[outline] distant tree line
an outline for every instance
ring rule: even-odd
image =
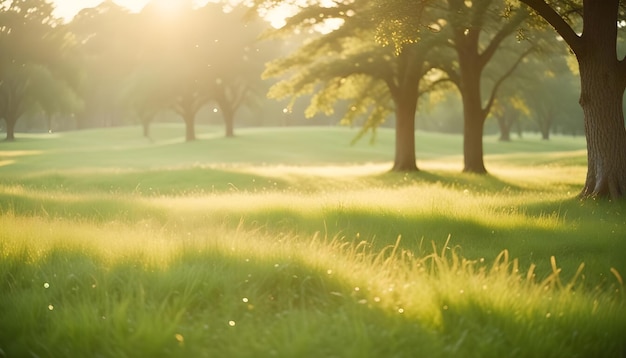
[[[202,109],[209,116],[222,118],[226,136],[234,136],[234,123],[237,113],[245,108],[251,112],[262,112],[267,86],[260,76],[266,62],[276,54],[277,46],[271,42],[260,42],[257,37],[269,26],[266,22],[248,15],[245,9],[213,3],[194,9],[190,1],[177,1],[175,13],[165,14],[160,0],[150,1],[140,13],[132,13],[110,0],[104,1],[96,7],[83,9],[68,24],[53,16],[53,5],[45,0],[2,0],[0,6],[0,115],[4,122],[8,140],[13,140],[15,128],[20,118],[43,118],[47,130],[52,131],[61,128],[89,128],[121,125],[134,121],[142,124],[144,135],[149,136],[150,122],[163,113],[179,116],[185,123],[187,141],[195,140],[195,120]],[[272,103],[275,117],[282,113],[281,105]],[[37,124],[24,122],[25,126]]]

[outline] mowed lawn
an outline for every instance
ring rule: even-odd
[[[626,272],[626,203],[577,200],[587,170],[584,138],[558,137],[546,142],[533,135],[506,144],[489,135],[485,139],[487,176],[462,174],[461,136],[417,132],[418,173],[388,173],[393,157],[393,131],[382,128],[374,145],[365,140],[349,145],[358,130],[332,127],[241,129],[235,139],[223,139],[221,128],[198,126],[198,141],[185,144],[181,125],[154,125],[151,141],[141,137],[140,128],[115,128],[51,134],[18,134],[16,143],[0,142],[0,356],[175,357],[618,357],[626,355],[626,306],[623,277]]]

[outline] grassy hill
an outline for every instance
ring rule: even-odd
[[[342,128],[294,128],[240,129],[236,139],[222,138],[220,128],[199,127],[199,141],[185,144],[181,125],[156,125],[152,141],[140,137],[139,128],[120,128],[42,135],[21,135],[15,143],[0,143],[0,314],[0,352],[9,356],[75,356],[384,357],[621,356],[626,350],[626,314],[622,275],[626,270],[626,220],[624,203],[580,202],[575,198],[587,171],[584,139],[557,137],[548,142],[532,137],[501,144],[494,136],[484,139],[488,176],[461,174],[461,137],[452,135],[417,133],[419,173],[388,173],[393,157],[393,131],[381,130],[374,145],[365,141],[349,145],[357,130]]]

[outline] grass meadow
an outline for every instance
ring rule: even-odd
[[[488,176],[462,174],[461,137],[428,133],[417,133],[418,173],[389,173],[393,154],[393,132],[381,129],[376,143],[349,143],[357,131],[345,128],[297,128],[241,129],[235,139],[222,138],[221,128],[198,127],[199,141],[185,144],[181,125],[155,125],[151,142],[141,137],[139,128],[116,128],[52,134],[18,134],[16,143],[0,142],[0,357],[626,357],[626,299],[623,278],[626,273],[626,204],[577,200],[587,170],[584,138],[556,137],[547,142],[531,136],[504,144],[489,136],[484,139]]]

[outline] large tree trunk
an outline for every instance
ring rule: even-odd
[[[463,145],[464,155],[464,167],[463,172],[467,172],[481,174],[487,173],[484,163],[483,142],[483,133],[485,117],[481,102],[480,89],[480,74],[464,74],[462,69],[462,83],[463,89],[462,93],[464,124],[464,141]],[[473,72],[473,69],[468,70]]]
[[[581,79],[581,92],[580,103],[583,110],[588,156],[588,170],[585,184],[580,197],[596,197],[623,198],[626,194],[626,133],[622,103],[622,98],[624,91],[624,80],[620,70],[616,52],[617,14],[617,1],[611,1],[609,5],[603,1],[584,1],[584,27],[583,42],[584,50],[577,53]]]
[[[467,35],[456,33],[455,38],[459,60],[459,70],[460,80],[459,87],[461,94],[463,106],[464,132],[463,153],[464,151],[464,165],[463,172],[483,174],[487,173],[483,159],[483,131],[486,114],[482,107],[481,86],[481,76],[483,67],[477,50],[479,31],[472,31]]]
[[[402,172],[417,171],[415,148],[415,118],[417,98],[402,98],[396,102],[396,117],[395,140],[395,156],[392,171]]]
[[[624,119],[622,107],[622,92],[607,83],[608,78],[601,75],[588,73],[592,72],[603,72],[606,76],[609,71],[582,71],[581,65],[581,81],[583,88],[581,95],[581,103],[584,114],[588,156],[588,170],[585,185],[581,193],[581,197],[600,197],[621,198],[626,195],[626,131],[624,127]],[[589,95],[590,91],[594,95]]]

